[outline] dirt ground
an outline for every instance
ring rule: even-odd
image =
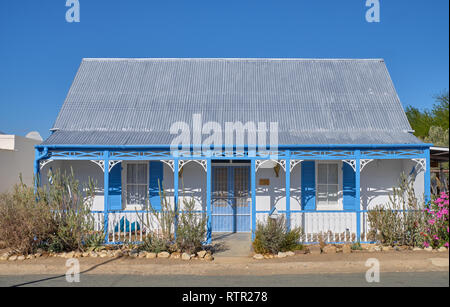
[[[367,271],[366,261],[370,258],[378,259],[381,272],[418,272],[449,271],[449,252],[408,251],[398,251],[376,252],[360,251],[349,254],[300,254],[285,258],[257,260],[247,257],[218,257],[212,262],[197,259],[188,261],[169,259],[139,259],[126,257],[116,258],[78,258],[81,272],[85,274],[124,274],[147,275],[199,275],[203,276],[240,275],[308,274],[353,273]],[[0,275],[51,274],[64,274],[67,270],[66,263],[67,259],[51,257],[47,258],[42,257],[35,259],[20,261],[0,261]]]

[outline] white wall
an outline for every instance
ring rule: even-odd
[[[370,209],[378,205],[385,205],[389,203],[389,194],[392,193],[392,188],[398,185],[400,177],[403,171],[408,176],[415,165],[418,170],[417,164],[413,161],[408,159],[406,160],[375,160],[366,165],[361,173],[361,205],[362,209]],[[417,174],[414,184],[416,195],[419,199],[423,199],[424,187],[424,172],[422,168]]]
[[[24,183],[30,186],[33,186],[34,164],[34,157],[35,155],[34,146],[40,143],[40,141],[15,135],[0,135],[0,193],[11,190],[14,185],[20,182],[19,176],[22,175],[22,179]]]
[[[62,174],[70,174],[71,170],[73,170],[75,179],[79,181],[81,187],[86,187],[88,183],[89,178],[93,179],[95,186],[95,196],[92,210],[96,211],[100,211],[104,209],[104,199],[103,195],[104,191],[104,175],[102,169],[96,164],[90,161],[67,161],[57,160],[49,163],[44,166],[41,170],[41,180],[42,184],[48,184],[48,176],[50,169],[54,172],[59,169]]]

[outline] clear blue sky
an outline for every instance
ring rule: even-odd
[[[369,23],[365,22],[365,0],[158,0],[81,0],[81,23],[69,23],[65,22],[65,0],[0,0],[0,131],[22,135],[32,130],[38,131],[46,138],[83,57],[278,57],[329,58],[384,58],[403,104],[429,109],[434,102],[433,96],[449,88],[449,0],[381,0],[381,23]]]

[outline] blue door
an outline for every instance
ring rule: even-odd
[[[217,232],[250,232],[250,213],[249,190],[249,176],[250,168],[247,166],[213,166],[213,188],[212,211],[212,231]]]

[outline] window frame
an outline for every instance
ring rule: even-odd
[[[343,174],[342,169],[342,161],[333,160],[325,161],[316,161],[315,166],[315,194],[316,210],[343,210],[343,187],[342,178]],[[337,186],[338,186],[337,191],[337,204],[319,204],[319,165],[327,164],[327,166],[330,164],[337,164],[337,175],[338,179]]]
[[[122,203],[125,210],[129,210],[142,209],[148,204],[149,196],[149,183],[150,169],[148,161],[123,161],[122,174]],[[128,165],[134,165],[132,164],[139,165],[146,165],[147,170],[146,177],[146,184],[145,182],[146,190],[145,188],[146,194],[145,205],[133,203],[128,203],[127,190],[129,185],[143,186],[145,184],[132,183],[128,183]]]

